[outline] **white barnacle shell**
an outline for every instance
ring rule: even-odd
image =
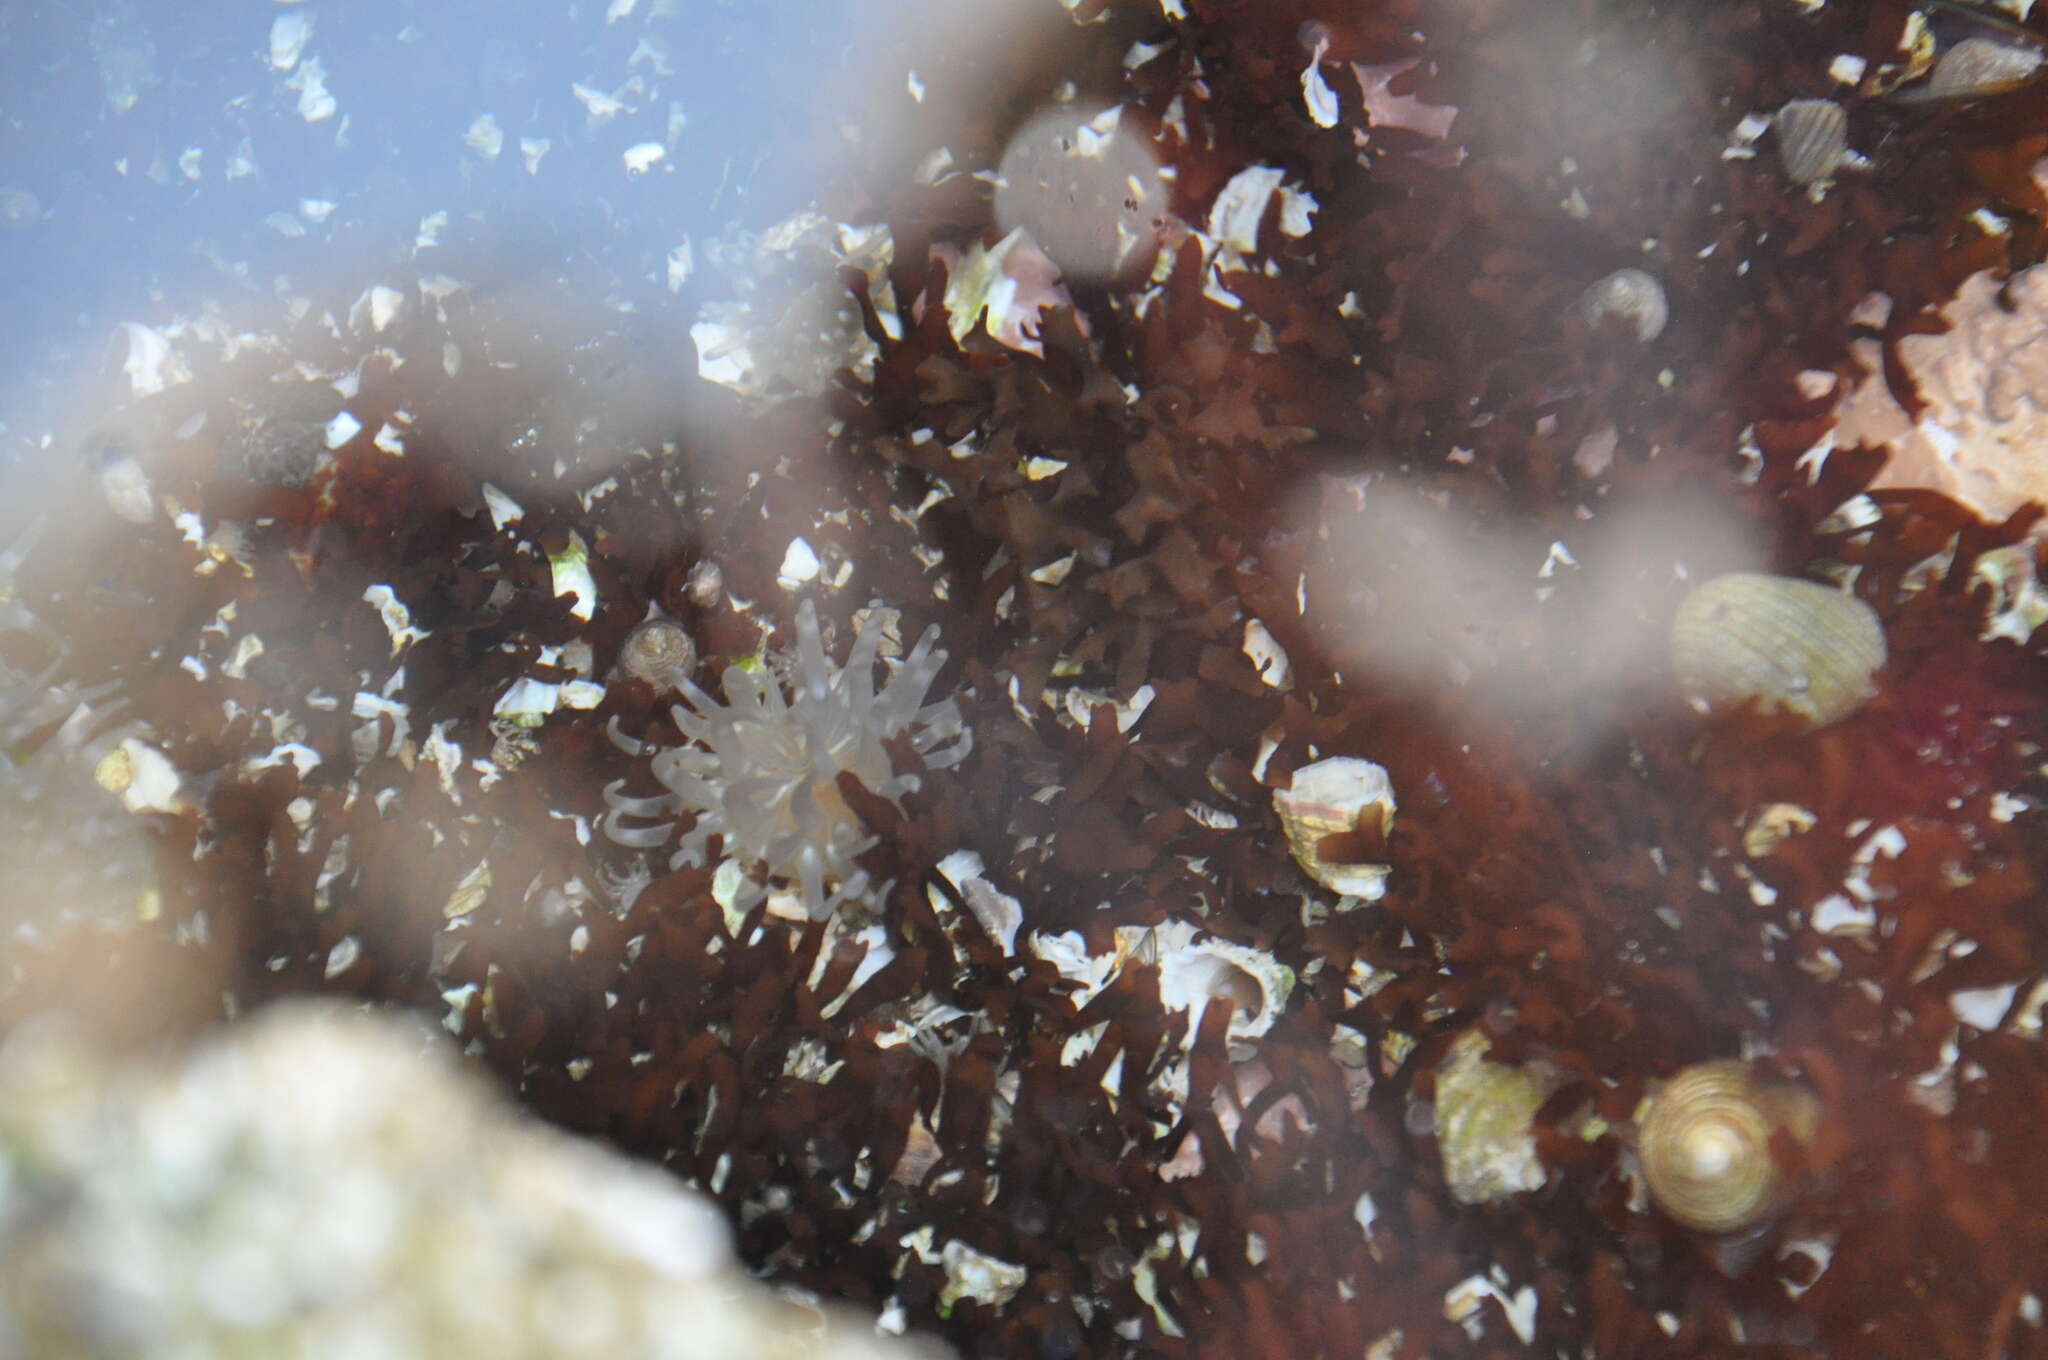
[[[1798,578],[1756,573],[1730,573],[1702,583],[1679,606],[1670,629],[1671,663],[1682,694],[1702,712],[1754,701],[1764,708],[1780,707],[1801,716],[1817,729],[1849,716],[1873,691],[1874,675],[1887,659],[1884,632],[1876,613],[1866,603],[1840,590]]]
[[[622,643],[617,665],[621,674],[647,682],[657,694],[678,691],[678,680],[689,677],[696,665],[696,647],[689,633],[678,621],[650,610],[650,616],[630,632]]]
[[[1781,162],[1788,177],[1796,183],[1807,184],[1829,178],[1847,152],[1847,111],[1832,100],[1807,98],[1788,101],[1773,119]]]
[[[1158,966],[1160,1000],[1167,1010],[1189,1012],[1188,1038],[1191,1043],[1208,1003],[1228,998],[1234,1008],[1227,1035],[1233,1040],[1249,1040],[1265,1034],[1275,1023],[1295,985],[1295,973],[1266,951],[1200,933],[1187,922],[1171,921],[1149,929],[1122,928],[1118,935],[1135,958]]]
[[[1642,269],[1630,267],[1618,270],[1594,282],[1581,295],[1579,309],[1588,324],[1596,327],[1608,317],[1620,318],[1632,326],[1640,341],[1647,344],[1662,333],[1669,321],[1669,304],[1663,287],[1655,277]]]
[[[1312,879],[1338,893],[1374,901],[1383,895],[1390,866],[1379,864],[1343,864],[1324,859],[1319,848],[1323,838],[1365,831],[1382,837],[1390,829],[1396,806],[1389,775],[1382,766],[1362,759],[1335,756],[1297,769],[1289,788],[1274,790],[1273,801],[1296,861]]]
[[[1460,1036],[1437,1070],[1433,1119],[1448,1188],[1459,1203],[1485,1203],[1540,1188],[1548,1177],[1535,1145],[1534,1118],[1557,1085],[1556,1073],[1541,1064],[1509,1065],[1486,1058],[1491,1046],[1483,1032],[1475,1029]]]
[[[1724,1060],[1700,1063],[1681,1070],[1650,1095],[1638,1110],[1638,1154],[1651,1199],[1666,1216],[1695,1231],[1712,1234],[1736,1233],[1765,1223],[1783,1208],[1791,1187],[1770,1144],[1781,1131],[1800,1144],[1813,1141],[1821,1111],[1817,1097],[1800,1085],[1756,1070],[1744,1062]]]

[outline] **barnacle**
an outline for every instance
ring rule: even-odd
[[[622,819],[691,815],[671,865],[703,865],[713,836],[721,838],[723,856],[749,871],[734,904],[743,909],[760,900],[777,880],[792,885],[812,918],[823,918],[842,903],[863,897],[870,884],[854,859],[877,842],[837,787],[840,772],[850,773],[874,795],[894,799],[919,788],[918,774],[896,772],[884,741],[904,735],[928,768],[947,768],[965,757],[972,741],[953,698],[927,705],[925,695],[947,656],[936,647],[937,627],[929,630],[878,688],[873,674],[883,633],[873,614],[860,628],[843,667],[835,667],[825,651],[814,606],[806,600],[796,619],[797,647],[783,678],[767,668],[731,663],[724,671],[722,703],[681,674],[671,680],[684,702],[671,707],[675,723],[690,744],[661,750],[652,759],[652,772],[669,792],[648,799],[626,796],[620,780],[607,788],[606,834],[621,845],[654,846],[667,842],[671,825],[627,826]],[[616,741],[636,753],[640,744],[614,731]]]

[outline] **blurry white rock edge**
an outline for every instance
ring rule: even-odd
[[[295,1002],[228,1029],[173,1062],[109,1068],[68,1029],[41,1019],[17,1029],[0,1048],[0,1353],[49,1357],[260,1354],[494,1357],[502,1355],[857,1360],[945,1355],[931,1343],[880,1336],[871,1322],[759,1284],[743,1271],[718,1208],[661,1172],[536,1123],[508,1107],[420,1021]]]

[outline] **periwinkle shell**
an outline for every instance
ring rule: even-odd
[[[1638,1122],[1638,1155],[1652,1200],[1667,1217],[1697,1232],[1719,1235],[1740,1232],[1764,1224],[1783,1209],[1791,1188],[1771,1144],[1781,1131],[1798,1143],[1811,1143],[1819,1126],[1819,1100],[1801,1085],[1758,1071],[1741,1061],[1708,1061],[1681,1070],[1645,1100]]]
[[[1867,604],[1840,590],[1802,579],[1758,573],[1731,573],[1702,583],[1680,604],[1670,629],[1671,663],[1682,694],[1702,712],[1754,701],[1762,708],[1781,708],[1804,717],[1813,728],[1823,727],[1850,715],[1873,691],[1873,678],[1887,658],[1881,621]]]
[[[1773,118],[1781,162],[1788,177],[1798,184],[1809,184],[1829,177],[1847,152],[1847,114],[1841,105],[1825,99],[1795,99],[1784,105]]]

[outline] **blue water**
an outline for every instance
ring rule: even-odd
[[[726,229],[764,225],[805,204],[824,170],[814,92],[854,54],[854,7],[807,0],[644,0],[609,22],[605,3],[562,4],[561,0],[348,0],[295,4],[120,0],[34,5],[0,3],[0,316],[0,447],[18,465],[82,375],[119,371],[118,322],[159,324],[208,300],[228,304],[365,279],[408,258],[423,217],[448,212],[447,245],[418,251],[418,270],[461,272],[460,260],[434,258],[458,240],[486,240],[534,271],[596,272],[620,305],[693,310],[698,298],[666,288],[667,252]],[[312,31],[291,71],[271,63],[271,25],[281,16],[305,16]],[[317,59],[335,112],[308,122],[292,80]],[[464,141],[476,118],[487,113],[503,132],[503,151],[492,161]],[[646,173],[629,178],[621,156],[630,146],[665,142],[668,154]],[[574,84],[620,98],[628,107],[599,123],[572,90]],[[520,139],[551,144],[529,174]]]

